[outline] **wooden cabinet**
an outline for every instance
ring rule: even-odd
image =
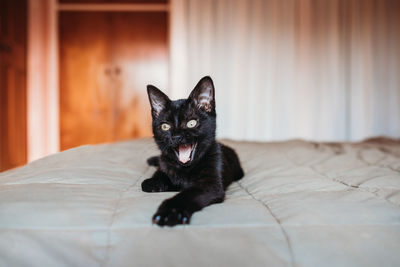
[[[69,3],[86,4],[90,3],[91,4],[96,4],[115,3],[120,3],[139,4],[156,4],[161,3],[161,4],[169,2],[166,0],[59,0],[59,3]]]
[[[60,146],[61,150],[84,144],[94,144],[147,136],[151,136],[151,118],[146,89],[147,83],[153,83],[163,88],[167,88],[168,78],[167,16],[167,12],[90,12],[60,11],[59,16],[59,51],[60,95]]]

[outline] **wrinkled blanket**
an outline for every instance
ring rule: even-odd
[[[400,266],[400,140],[377,138],[358,143],[314,143],[299,140],[271,143],[221,141],[237,150],[246,174],[242,180],[233,183],[228,189],[225,202],[210,206],[194,214],[190,225],[167,228],[152,225],[151,218],[161,201],[176,193],[146,193],[141,190],[140,183],[153,174],[155,168],[145,165],[147,157],[158,154],[153,140],[146,139],[110,144],[80,147],[52,155],[17,169],[0,173],[0,266],[172,266],[176,267],[219,266]]]

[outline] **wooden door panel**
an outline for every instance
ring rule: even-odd
[[[168,71],[167,36],[167,17],[165,12],[61,12],[60,17],[60,144],[61,150],[84,144],[108,142],[151,135],[151,121],[148,101],[146,93],[146,84],[153,82],[166,88]]]
[[[27,145],[26,140],[27,136],[26,115],[26,56],[27,4],[25,0],[2,0],[0,3],[0,128],[0,171],[19,166],[25,164],[27,160]]]
[[[152,13],[135,13],[134,17],[130,13],[113,14],[112,25],[113,32],[112,36],[113,40],[111,48],[111,53],[115,70],[118,74],[114,75],[117,82],[115,89],[116,94],[120,94],[116,110],[121,115],[113,117],[116,121],[115,136],[117,140],[121,139],[125,139],[131,136],[136,137],[151,136],[151,123],[150,108],[147,95],[146,85],[150,83],[154,83],[164,89],[167,87],[168,77],[168,63],[166,13]],[[123,110],[127,112],[120,112]]]
[[[121,3],[128,4],[126,3],[133,4],[155,4],[155,3],[159,4],[163,4],[168,2],[168,0],[59,0],[60,3],[65,3],[84,4],[88,4],[88,3],[92,4],[96,3],[94,4],[117,3]]]
[[[60,15],[60,123],[60,146],[62,150],[78,145],[86,143],[96,143],[103,142],[111,138],[106,130],[110,128],[109,121],[106,117],[107,112],[105,104],[98,103],[96,98],[99,85],[99,81],[98,76],[102,76],[102,71],[104,67],[110,60],[108,53],[107,32],[107,13],[62,13]]]

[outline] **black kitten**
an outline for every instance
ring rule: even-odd
[[[162,202],[153,218],[153,222],[161,226],[165,225],[188,224],[193,213],[211,204],[223,202],[226,189],[232,182],[241,179],[244,174],[237,155],[233,149],[215,141],[216,119],[214,89],[213,80],[209,77],[203,77],[190,94],[189,98],[172,101],[162,92],[152,85],[148,85],[147,89],[151,107],[153,121],[152,125],[155,141],[161,151],[161,156],[148,158],[148,164],[159,167],[152,177],[142,182],[142,190],[146,192],[182,191],[173,197]]]

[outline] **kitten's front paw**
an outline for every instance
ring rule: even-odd
[[[153,217],[153,223],[154,223],[160,226],[174,226],[178,224],[189,224],[190,220],[192,214],[180,205],[174,201],[170,200],[167,200],[162,203]]]
[[[168,187],[165,183],[158,179],[153,178],[149,178],[149,179],[144,180],[141,185],[143,191],[146,192],[165,192],[168,188]]]

